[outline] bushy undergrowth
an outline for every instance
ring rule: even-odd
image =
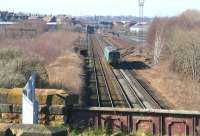
[[[82,61],[79,56],[73,52],[74,45],[74,41],[78,39],[80,33],[76,33],[67,31],[70,27],[70,24],[59,25],[58,29],[57,29],[52,32],[47,32],[48,27],[44,21],[40,20],[28,20],[26,21],[18,22],[18,23],[4,27],[3,25],[0,31],[0,87],[10,88],[17,87],[24,87],[24,86],[31,74],[31,72],[36,71],[38,74],[37,87],[39,88],[43,87],[48,88],[54,88],[68,90],[76,90],[80,91],[82,80],[80,76],[82,71]],[[73,81],[71,78],[68,77],[73,77]]]
[[[153,134],[149,133],[144,133],[143,131],[139,131],[128,134],[126,134],[120,131],[115,132],[111,133],[109,133],[105,130],[107,129],[88,129],[81,132],[80,132],[75,129],[74,129],[70,132],[70,136],[153,136]]]
[[[60,32],[48,32],[40,34],[39,34],[33,38],[25,38],[15,39],[11,37],[5,38],[2,40],[0,40],[0,49],[9,47],[10,48],[16,48],[23,52],[24,54],[29,55],[36,55],[41,56],[44,60],[46,64],[48,64],[54,61],[55,61],[55,59],[63,54],[67,50],[73,50],[73,42],[77,39],[79,35],[78,33],[66,32],[62,32],[58,31]]]
[[[198,11],[193,11],[189,10],[176,17],[171,17],[155,18],[150,28],[148,36],[148,46],[152,52],[152,56],[154,64],[158,63],[162,60],[170,60],[171,66],[168,68],[179,73],[185,76],[190,77],[195,80],[200,81],[200,41],[200,12]]]
[[[75,129],[71,130],[70,135],[73,136],[139,136],[137,135],[125,134],[125,133],[118,131],[119,132],[110,133],[112,132],[107,132],[107,130],[105,129],[100,129],[98,128],[94,129],[90,129],[90,128],[86,130],[80,132]]]
[[[44,63],[43,60],[38,57],[34,56],[26,56],[20,51],[16,49],[6,48],[2,48],[4,49],[0,49],[0,87],[3,88],[23,87],[24,87],[32,72],[35,71],[37,72],[39,76],[36,77],[38,77],[37,84],[38,87],[43,87],[47,84],[48,78],[47,73],[44,67]]]

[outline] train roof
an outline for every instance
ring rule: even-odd
[[[110,45],[108,46],[106,46],[105,49],[107,49],[109,51],[117,51],[117,48]]]

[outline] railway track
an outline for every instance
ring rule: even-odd
[[[112,72],[115,77],[115,85],[119,86],[120,89],[118,90],[121,94],[126,102],[129,108],[136,108],[153,109],[161,109],[162,107],[159,103],[140,83],[135,77],[134,79],[134,73],[133,75],[132,70],[126,70],[120,69],[110,68]],[[102,51],[102,48],[100,42],[99,43],[100,47]]]
[[[130,85],[135,95],[142,106],[143,108],[150,109],[161,109],[162,107],[156,100],[148,91],[148,90],[145,89],[136,78],[135,79],[132,73],[132,70],[124,70],[120,69],[121,75],[122,73],[124,77]]]
[[[144,104],[141,101],[135,92],[130,84],[125,77],[121,72],[120,70],[112,68],[113,67],[109,67],[110,70],[113,75],[113,82],[116,87],[117,87],[116,92],[117,90],[120,94],[122,98],[123,99],[126,106],[126,107],[133,108],[145,108]],[[100,43],[99,41],[99,46],[102,53],[103,55],[103,48],[101,44]]]
[[[144,106],[140,105],[141,104],[140,101],[137,100],[137,96],[133,96],[136,95],[132,93],[132,89],[130,85],[128,84],[127,83],[123,76],[118,70],[114,69],[112,69],[112,71],[115,76],[116,80],[115,84],[120,87],[120,90],[117,91],[121,91],[120,92],[124,98],[124,99],[126,102],[129,108],[141,108]]]
[[[113,86],[110,88],[112,88],[110,92],[111,92],[111,96],[115,96],[112,98],[116,98],[112,101],[114,101],[114,107],[130,107],[128,103],[128,100],[123,92],[123,89],[119,83],[117,78],[115,76],[110,67],[103,59],[103,50],[101,46],[101,44],[98,40],[98,39],[95,38],[98,44],[97,46],[96,44],[96,51],[100,51],[95,53],[99,55],[99,59],[101,59],[102,66],[104,67],[104,71],[109,79],[110,83],[109,81],[108,86]],[[117,90],[121,90],[122,91],[117,91]]]
[[[130,80],[132,81],[132,82],[135,86],[135,90],[139,91],[137,92],[139,93],[147,99],[146,101],[151,104],[151,107],[149,108],[162,109],[166,109],[164,108],[166,107],[161,104],[160,103],[155,97],[155,96],[150,93],[144,86],[145,86],[143,82],[142,84],[138,79],[135,78],[136,74],[135,71],[131,70],[127,70],[127,72],[126,70],[127,74],[130,74],[130,78],[134,78]]]
[[[108,85],[108,82],[106,78],[105,73],[103,69],[103,67],[98,53],[96,51],[95,53],[94,46],[92,45],[93,43],[91,38],[91,44],[88,45],[91,47],[89,47],[92,53],[91,54],[93,66],[93,70],[95,83],[95,87],[97,98],[97,103],[98,107],[114,107],[114,103],[112,97],[110,89]]]
[[[95,87],[97,96],[97,103],[98,107],[101,107],[102,106],[100,92],[99,86],[99,82],[97,74],[96,64],[94,56],[93,48],[91,48],[91,44],[89,44],[89,49],[90,47],[92,51],[91,55],[93,63],[93,70],[95,83]]]

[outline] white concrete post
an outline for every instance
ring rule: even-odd
[[[24,89],[23,90],[22,107],[22,124],[37,124],[38,122],[38,103],[35,98],[35,85],[36,73],[33,73],[29,80],[28,81]]]

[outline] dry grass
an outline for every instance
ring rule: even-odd
[[[44,60],[45,66],[47,70],[49,79],[49,83],[51,87],[56,84],[56,87],[73,90],[74,91],[79,92],[80,86],[82,86],[82,82],[80,76],[80,75],[82,71],[82,61],[79,56],[79,55],[74,53],[74,43],[82,34],[78,33],[68,32],[47,32],[31,38],[23,37],[19,39],[8,37],[0,41],[0,49],[5,48],[16,48],[22,52],[26,56],[38,56]]]
[[[145,78],[154,88],[172,104],[173,104],[175,109],[186,110],[200,110],[200,104],[199,106],[200,100],[199,98],[200,94],[200,88],[198,84],[198,83],[189,80],[185,80],[177,74],[168,70],[167,69],[169,63],[165,62],[165,63],[160,64],[151,68],[151,69],[140,70],[136,71]]]
[[[40,87],[42,87],[46,85],[48,81],[48,78],[47,73],[44,67],[44,62],[39,57],[31,56],[24,56],[22,52],[18,50],[12,49],[6,49],[6,48],[0,50],[0,87],[9,88],[18,87],[22,87],[25,85],[31,74],[31,72],[36,71],[39,75],[37,82],[37,86]]]
[[[128,48],[133,46],[135,46],[125,41],[120,39],[121,38],[113,37],[108,37],[107,40],[108,40],[119,48]]]
[[[171,71],[172,70],[180,74],[191,78],[194,80],[200,81],[200,68],[199,70],[200,62],[199,56],[200,48],[200,42],[199,38],[200,34],[199,35],[200,29],[199,30],[200,24],[200,12],[198,11],[191,11],[189,10],[178,16],[167,18],[168,17],[162,18],[155,18],[150,28],[147,40],[148,44],[149,49],[150,47],[149,54],[152,55],[153,60],[153,63],[156,64],[164,60],[172,59],[171,67]]]
[[[200,68],[199,70],[200,62],[200,39],[199,41],[200,31],[199,27],[200,25],[200,12],[188,10],[180,15],[175,17],[156,18],[153,22],[150,28],[147,42],[150,49],[148,52],[152,57],[154,61],[154,64],[158,64],[151,69],[138,71],[139,73],[145,77],[152,85],[154,87],[174,105],[176,109],[195,110],[200,110],[200,105],[199,107],[200,100],[199,98],[200,94],[200,83],[199,85],[200,77]]]
[[[27,21],[22,21],[12,25],[5,25],[0,27],[0,39],[2,40],[6,38],[13,39],[29,38],[33,38],[38,35],[42,33],[46,32],[47,28],[46,22],[45,22],[41,20],[25,20]]]
[[[51,85],[54,85],[59,88],[67,88],[67,89],[72,91],[75,93],[80,93],[80,91],[82,88],[83,82],[81,78],[81,74],[83,73],[82,65],[82,61],[80,57],[76,54],[72,52],[68,51],[66,51],[64,56],[59,57],[47,67],[47,69],[49,77],[49,81]]]
[[[65,32],[48,32],[33,38],[29,38],[13,39],[7,38],[0,42],[0,48],[10,47],[11,48],[18,48],[23,52],[28,55],[33,55],[31,54],[38,55],[44,58],[47,64],[53,61],[64,52],[66,51],[64,50],[73,50],[73,42],[78,38],[80,34],[79,33]]]

